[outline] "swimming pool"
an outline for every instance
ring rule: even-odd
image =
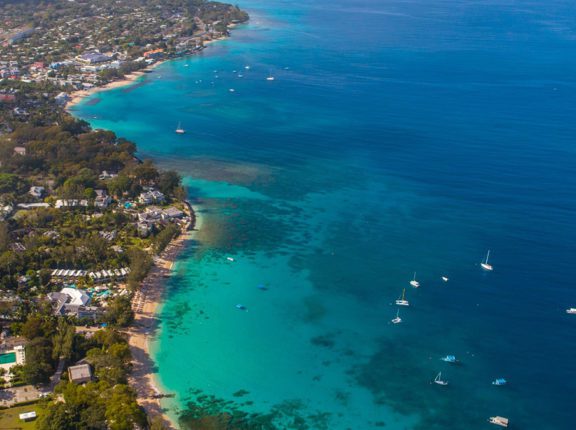
[[[0,364],[6,364],[15,363],[16,361],[16,356],[15,352],[10,352],[8,353],[0,354]]]

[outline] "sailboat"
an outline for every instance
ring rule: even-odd
[[[485,260],[481,263],[482,270],[483,269],[487,271],[492,271],[493,269],[492,264],[491,266],[488,262],[490,253],[490,250],[488,250]]]
[[[398,324],[402,322],[402,320],[399,316],[399,311],[398,309],[396,317],[390,321],[394,324]]]
[[[268,81],[273,81],[275,80],[274,76],[272,76],[271,71],[266,79]]]
[[[439,372],[437,376],[435,378],[433,382],[436,384],[445,386],[448,385],[448,382],[441,379],[441,372]]]
[[[401,298],[400,298],[395,301],[396,305],[403,306],[409,306],[409,302],[405,299],[405,289],[403,289],[403,292]]]
[[[175,131],[178,134],[184,134],[185,132],[185,131],[182,127],[180,122],[179,122],[177,127]]]
[[[414,275],[413,280],[410,281],[410,285],[416,288],[417,288],[421,285],[420,284],[416,279],[416,272],[414,272]]]

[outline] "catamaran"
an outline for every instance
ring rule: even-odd
[[[413,280],[410,281],[410,285],[416,288],[417,288],[421,285],[420,284],[416,279],[416,272],[414,272]]]
[[[402,320],[399,316],[399,310],[397,310],[397,314],[395,318],[390,321],[394,324],[398,324],[402,322]]]
[[[493,417],[490,417],[488,421],[493,424],[508,428],[507,427],[509,422],[508,418],[497,416]]]
[[[499,386],[506,385],[507,382],[506,379],[502,378],[496,378],[492,383],[492,385]]]
[[[175,131],[178,134],[184,134],[185,132],[185,131],[182,127],[180,122],[179,122],[177,127]]]
[[[483,269],[487,271],[491,271],[493,270],[493,266],[488,263],[490,252],[490,250],[488,250],[485,260],[481,263],[482,270]]]
[[[401,298],[400,298],[395,301],[396,305],[401,306],[409,306],[409,304],[408,300],[405,299],[405,289],[403,289],[403,292]]]
[[[568,308],[566,311],[567,314],[576,314],[576,308]]]
[[[433,382],[436,384],[444,386],[448,385],[448,382],[441,379],[441,372],[439,372],[437,376],[435,378]]]
[[[441,358],[441,360],[450,363],[456,363],[457,361],[456,357],[453,355],[448,355],[446,356]]]

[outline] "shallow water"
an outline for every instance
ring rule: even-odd
[[[237,420],[274,424],[278,428],[483,429],[490,415],[508,416],[516,429],[571,429],[576,416],[571,405],[576,397],[576,320],[563,311],[576,303],[571,273],[576,246],[575,111],[574,7],[570,2],[527,2],[403,1],[262,2],[251,0],[243,4],[252,15],[251,23],[234,30],[232,39],[212,45],[199,56],[163,64],[134,88],[108,91],[74,109],[77,115],[137,142],[141,153],[183,173],[192,199],[201,209],[203,224],[196,243],[183,254],[168,285],[161,333],[154,346],[163,386],[179,396],[167,405],[174,417],[196,403],[189,417],[235,410]],[[397,311],[393,303],[405,287],[411,307],[400,310],[403,324],[390,324]],[[490,248],[493,273],[483,273],[478,264]],[[440,370],[451,385],[443,388],[429,383]],[[462,363],[450,366],[439,359],[454,353]],[[510,380],[507,387],[493,387],[490,382],[499,376]],[[188,131],[183,137],[172,133],[179,120]],[[422,287],[415,289],[408,284],[415,270]]]

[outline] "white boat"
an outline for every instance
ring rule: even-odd
[[[504,427],[508,427],[509,422],[508,418],[497,416],[493,417],[490,417],[488,420],[490,423]]]
[[[492,383],[492,385],[499,386],[506,385],[507,383],[506,379],[502,378],[496,378]]]
[[[409,302],[405,299],[405,289],[403,289],[403,292],[401,298],[400,298],[395,301],[396,305],[401,306],[409,306]]]
[[[576,308],[568,308],[566,311],[567,314],[576,314]]]
[[[402,322],[402,320],[399,316],[399,311],[398,309],[396,317],[390,321],[394,324],[398,324]]]
[[[410,285],[414,287],[414,288],[418,288],[420,285],[420,284],[416,279],[416,272],[414,272],[414,276],[412,280],[410,281]]]
[[[184,134],[185,132],[185,131],[182,127],[180,122],[179,122],[177,127],[175,131],[178,134]]]
[[[274,76],[272,76],[271,71],[266,79],[268,81],[273,81],[275,80]]]
[[[227,260],[231,262],[233,262],[236,260],[232,257],[227,257]]]
[[[435,378],[433,382],[436,384],[444,386],[448,385],[448,382],[441,379],[441,372],[439,372],[437,376]]]
[[[448,282],[449,278],[444,276],[441,277],[441,278],[444,282]]]
[[[457,363],[458,361],[454,355],[448,355],[446,356],[441,358],[441,360],[450,363]]]
[[[491,266],[488,262],[490,253],[490,250],[488,250],[485,260],[481,263],[482,270],[483,269],[487,271],[492,271],[493,269],[492,264]]]
[[[235,89],[234,88],[230,88],[229,91],[230,92],[235,92]]]

